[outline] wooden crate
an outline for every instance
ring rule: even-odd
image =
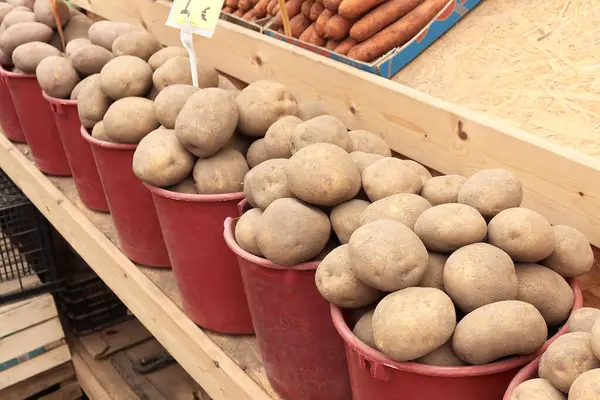
[[[4,399],[3,390],[41,374],[69,361],[71,357],[53,298],[49,293],[40,296],[0,306],[0,398]]]
[[[76,378],[74,368],[71,362],[66,362],[49,370],[0,391],[0,397],[4,400],[22,400],[33,396],[40,400],[73,400],[81,398],[83,393]]]

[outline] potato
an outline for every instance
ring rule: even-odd
[[[176,56],[169,59],[161,66],[154,71],[152,79],[157,89],[161,91],[168,86],[176,84],[181,84],[192,85],[193,83],[189,57]],[[218,87],[218,74],[216,70],[204,61],[198,59],[196,64],[198,75],[198,88]]]
[[[63,33],[65,40],[67,44],[76,39],[81,38],[88,38],[88,32],[90,28],[94,23],[93,21],[86,16],[82,15],[80,16],[72,16],[67,24],[63,29]]]
[[[119,37],[127,34],[131,32],[143,32],[144,30],[142,27],[126,23],[103,20],[96,22],[89,28],[88,35],[92,43],[101,46],[110,51],[112,51],[112,47],[115,40]]]
[[[581,332],[575,332],[573,333],[568,333],[556,339],[547,349],[541,357],[538,370],[539,377],[548,380],[558,389],[564,393],[568,393],[571,386],[578,377],[585,372],[596,368],[600,368],[600,362],[596,357],[592,349],[591,333]]]
[[[362,226],[355,231],[348,242],[352,268],[359,279],[370,286],[380,290],[390,292],[417,285],[423,276],[427,267],[428,259],[428,254],[425,247],[413,231],[400,222],[389,220],[379,220]]]
[[[234,232],[236,241],[241,248],[251,254],[261,257],[263,256],[256,242],[256,237],[261,225],[262,209],[254,208],[245,212],[238,220],[235,226],[235,232]]]
[[[425,356],[441,346],[451,337],[456,325],[456,313],[451,299],[442,291],[432,288],[409,287],[387,295],[380,301],[375,310],[373,318],[373,330],[375,342],[380,351],[395,361],[409,361]]]
[[[240,153],[230,149],[223,149],[211,157],[203,159],[199,159],[196,163],[193,170],[193,174],[197,189],[199,194],[219,194],[238,193],[242,191],[244,178],[249,169],[245,159]]]
[[[297,104],[295,97],[284,85],[273,81],[261,80],[252,83],[242,90],[235,100],[239,108],[240,116],[237,129],[239,133],[255,137],[264,137],[268,129],[272,124],[283,116],[296,114]]]
[[[51,4],[54,0],[36,0],[33,7],[33,11],[38,22],[40,22],[52,28],[57,28],[56,21]],[[68,23],[71,17],[70,7],[62,0],[57,0],[55,1],[58,18],[62,27]]]
[[[330,143],[339,146],[347,152],[352,152],[352,141],[345,127],[340,121],[333,117],[327,115],[323,115],[301,123],[297,126],[292,135],[291,148],[292,155],[301,149],[311,144],[318,143]]]
[[[391,157],[391,150],[385,141],[380,136],[365,130],[354,130],[349,132],[352,143],[352,147],[353,151],[358,151],[371,154],[378,154],[387,157]]]
[[[45,58],[51,56],[60,56],[60,51],[48,44],[43,42],[39,42],[31,42],[18,46],[14,51],[12,57],[13,62],[16,67],[25,72],[31,74],[35,73],[38,64]]]
[[[18,23],[29,22],[36,22],[36,17],[34,13],[30,11],[10,11],[5,17],[2,22],[3,28],[8,28]]]
[[[555,251],[540,263],[555,271],[566,278],[581,276],[590,272],[594,263],[594,254],[590,245],[585,235],[576,229],[568,226],[560,225],[556,225],[552,227],[555,239]]]
[[[177,137],[184,147],[193,154],[201,158],[211,157],[224,147],[234,134],[238,119],[238,110],[234,100],[229,96],[225,90],[217,88],[208,88],[197,91],[190,96],[177,116],[175,124],[175,130]]]
[[[318,255],[314,257],[309,261],[321,261],[330,253],[336,248],[340,246],[341,245],[337,239],[333,234],[329,239],[325,247]]]
[[[328,114],[321,104],[315,101],[307,101],[303,102],[299,102],[297,106],[297,110],[296,115],[303,121],[307,121],[321,115],[326,115]]]
[[[138,57],[146,61],[155,53],[161,49],[161,44],[151,33],[144,31],[138,32],[130,32],[116,38],[112,46],[112,53],[116,56],[130,55],[133,56]]]
[[[499,213],[489,222],[488,229],[488,242],[493,245],[500,248],[509,254],[514,261],[519,262],[537,262],[551,255],[555,249],[555,236],[551,225],[543,216],[531,210],[524,208],[510,208]]]
[[[254,168],[261,163],[269,159],[268,155],[266,153],[264,145],[264,139],[260,139],[253,142],[248,149],[246,155],[247,161],[250,168]]]
[[[89,129],[93,128],[95,124],[102,120],[112,103],[111,99],[102,92],[100,85],[100,76],[80,89],[79,93],[76,99],[78,104],[77,103],[78,114],[83,126]]]
[[[477,209],[484,217],[489,219],[495,216],[504,210],[520,206],[523,199],[523,190],[522,185],[518,177],[510,171],[502,169],[489,169],[479,171],[468,178],[459,191],[458,198],[458,202],[469,205]]]
[[[453,339],[453,349],[458,357],[469,364],[478,365],[484,365],[504,357],[515,355],[523,355],[532,353],[540,349],[544,344],[548,335],[546,323],[539,311],[532,305],[518,300],[506,300],[482,306],[468,314],[457,324]]]
[[[572,313],[568,321],[568,332],[587,332],[591,333],[593,325],[600,316],[600,310],[596,308],[586,307],[582,307]]]
[[[103,119],[105,132],[107,136],[119,143],[134,144],[139,143],[146,135],[155,130],[160,126],[155,114],[152,101],[141,97],[128,97],[116,101],[110,106]],[[84,95],[83,89],[79,98]]]
[[[14,9],[14,6],[11,5],[6,3],[0,3],[0,23],[3,22],[4,19],[8,13]]]
[[[354,151],[350,153],[350,155],[356,164],[358,168],[361,175],[366,167],[370,165],[379,160],[384,158],[383,156],[376,154],[371,154],[358,151]]]
[[[441,346],[430,353],[415,360],[415,362],[426,365],[438,366],[447,367],[453,367],[466,366],[467,364],[458,357],[454,352],[452,345],[452,339],[450,339]]]
[[[65,53],[66,57],[70,59],[74,51],[84,46],[93,44],[92,43],[88,38],[77,38],[73,40],[66,44]]]
[[[600,359],[600,324],[597,319],[597,321],[593,324],[591,332],[591,343],[593,351],[596,357]]]
[[[534,305],[540,312],[549,326],[557,326],[563,324],[569,317],[574,305],[574,297],[573,290],[564,278],[550,269],[540,265],[531,263],[532,264],[517,264],[516,269],[518,284],[518,294],[517,299]]]
[[[254,207],[265,209],[274,201],[280,198],[293,198],[294,196],[288,187],[287,174],[287,167],[289,160],[285,159],[272,159],[264,162],[254,168],[245,176],[243,189],[249,203]]]
[[[287,170],[288,176],[288,184],[291,191],[297,198],[315,205],[328,206],[334,206],[354,198],[361,189],[361,180],[356,165],[346,151],[335,145],[328,143],[316,143],[304,147],[298,151],[290,158]]]
[[[161,49],[157,51],[149,57],[148,62],[151,67],[155,71],[167,61],[171,58],[179,56],[184,57],[189,57],[187,50],[181,47],[170,46]]]
[[[357,199],[353,199],[335,206],[330,213],[330,218],[333,230],[341,244],[347,244],[353,232],[362,225],[362,212],[371,204],[367,201]]]
[[[24,22],[12,26],[6,29],[0,36],[0,49],[8,55],[12,56],[13,51],[18,47],[23,44],[36,41],[43,42],[48,42],[52,39],[53,33],[53,29],[39,22]]]
[[[185,194],[198,194],[193,177],[189,176],[191,177],[188,177],[184,180],[168,188],[169,191]]]
[[[152,86],[152,69],[145,61],[139,58],[131,56],[121,56],[108,61],[101,70],[100,85],[104,93],[113,100],[117,100],[128,97],[136,97],[145,95]]]
[[[430,178],[431,180],[432,176],[428,169],[422,165],[412,160],[404,160],[405,165],[406,165],[418,173],[421,178],[423,186]]]
[[[545,379],[538,378],[528,380],[518,385],[514,390],[508,400],[567,400],[566,396],[553,386],[551,382]]]
[[[5,0],[5,2],[15,7],[15,8],[19,8],[23,9],[26,8],[30,10],[33,10],[34,6],[34,4],[36,0]]]
[[[429,287],[436,288],[440,290],[445,291],[443,276],[444,267],[448,257],[447,255],[432,252],[428,252],[428,262],[427,267],[418,285],[418,286],[423,287]]]
[[[183,107],[191,96],[200,90],[190,85],[176,84],[169,86],[160,92],[158,92],[154,101],[157,118],[160,123],[167,128],[174,129],[176,120]]]
[[[112,143],[116,143],[115,141],[106,135],[104,128],[104,123],[101,121],[94,125],[91,135],[95,139],[103,141]]]
[[[574,381],[569,391],[569,400],[594,400],[600,398],[600,369],[595,369],[583,373]]]
[[[178,141],[173,130],[162,128],[162,127],[151,132],[141,139],[134,153],[132,167],[135,174],[138,178],[144,182],[157,187],[168,187],[177,184],[191,174],[194,165],[195,159]]]
[[[292,154],[291,146],[292,138],[296,128],[302,123],[302,120],[295,116],[284,116],[272,124],[268,129],[265,135],[264,140],[265,151],[270,158],[290,158]]]
[[[72,91],[71,94],[70,99],[73,100],[77,100],[78,95],[81,90],[87,85],[92,82],[96,82],[97,85],[99,82],[100,75],[98,74],[94,74],[85,78],[78,83]]]
[[[88,75],[100,73],[106,64],[113,59],[112,53],[104,48],[93,44],[86,45],[83,45],[72,51],[71,56],[69,57],[77,71],[83,75]]]
[[[484,243],[474,243],[460,248],[450,255],[445,264],[443,271],[443,278],[445,290],[459,308],[466,313],[470,312],[484,305],[504,300],[517,300],[519,285],[514,265],[508,254],[494,246]]]
[[[56,98],[69,98],[72,91],[80,80],[79,76],[77,72],[70,61],[60,56],[50,56],[43,59],[38,65],[36,69],[36,74],[38,82],[43,91],[50,96]]]
[[[331,231],[330,223],[327,215],[318,209],[291,198],[283,198],[274,201],[263,211],[261,228],[256,237],[258,246],[264,256],[273,263],[284,265],[296,265],[312,259],[324,249],[329,239]]]
[[[229,90],[239,90],[231,81],[231,80],[224,76],[219,74],[219,82],[218,87],[222,89]]]
[[[462,204],[451,203],[435,206],[424,211],[415,223],[414,228],[415,232],[423,242],[428,250],[441,253],[449,253],[469,244],[480,242],[486,237],[486,233],[487,227],[485,221],[478,211],[472,207]]]
[[[384,219],[395,220],[404,224],[412,230],[417,219],[426,210],[432,207],[428,201],[417,195],[409,193],[402,193],[383,198],[376,201],[369,206],[362,215],[361,221],[363,225],[377,220]]]
[[[467,179],[465,177],[458,175],[446,175],[442,176],[433,177],[425,182],[421,191],[420,195],[431,203],[433,206],[448,203],[458,203],[458,192]]]
[[[344,244],[331,251],[319,265],[316,271],[315,278],[316,286],[320,293],[327,301],[340,307],[349,308],[357,308],[369,305],[377,301],[383,296],[382,292],[367,285],[358,279],[350,266],[350,261],[348,249],[348,245]]]
[[[418,194],[422,187],[422,182],[418,173],[408,166],[400,159],[388,157],[377,161],[365,168],[362,174],[362,179],[363,187],[370,200],[374,202],[383,198],[394,194],[407,193]]]
[[[248,152],[250,146],[251,146],[252,142],[251,138],[237,133],[234,133],[230,139],[225,146],[225,148],[229,148],[237,151],[244,155]]]
[[[353,331],[354,335],[361,341],[368,346],[377,349],[375,341],[373,334],[373,327],[372,323],[374,312],[376,310],[371,310],[363,315],[354,326]]]

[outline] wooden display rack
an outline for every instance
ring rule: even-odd
[[[518,174],[526,189],[524,205],[544,214],[552,222],[572,225],[583,231],[594,245],[600,246],[600,161],[575,151],[554,145],[515,127],[435,98],[393,82],[357,70],[221,20],[213,39],[196,38],[196,53],[214,64],[220,71],[246,82],[262,79],[273,79],[285,84],[302,100],[316,99],[351,129],[363,128],[382,133],[393,150],[443,173],[469,175],[479,169],[495,167],[507,168]],[[0,135],[0,166],[15,182],[73,247],[122,300],[132,312],[214,400],[267,400],[276,397],[266,379],[256,341],[253,337],[235,337],[203,331],[184,315],[172,272],[138,267],[118,250],[113,223],[110,216],[90,211],[80,203],[72,179],[46,177],[35,168],[24,154],[26,146],[15,146]],[[179,32],[164,25],[169,9],[169,2],[145,0],[72,0],[78,5],[108,19],[143,25],[166,45],[179,45]],[[600,307],[600,268],[596,262],[592,273],[582,279],[586,304]]]

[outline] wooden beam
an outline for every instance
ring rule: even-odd
[[[157,287],[71,203],[64,196],[19,150],[2,135],[0,135],[0,166],[59,232],[84,259],[125,304],[182,366],[209,394],[215,400],[270,400],[271,398],[239,367]]]
[[[492,118],[440,100],[389,80],[378,77],[221,20],[213,39],[195,38],[196,55],[214,64],[217,69],[246,82],[264,79],[273,79],[285,84],[295,92],[300,99],[313,99],[322,102],[332,114],[342,119],[350,129],[360,128],[383,133],[388,143],[395,151],[443,173],[468,176],[478,170],[486,168],[507,168],[517,173],[526,187],[524,206],[533,208],[547,217],[555,224],[561,223],[570,225],[582,230],[593,244],[600,246],[600,167],[600,160],[554,145],[526,132]],[[143,25],[166,45],[179,45],[179,31],[164,25],[169,9],[169,3],[165,1],[141,0],[73,0],[76,5],[109,19]]]

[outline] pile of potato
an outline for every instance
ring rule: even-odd
[[[360,61],[371,62],[397,47],[402,46],[418,34],[448,4],[450,0],[287,0],[285,8],[289,17],[292,36],[306,42],[326,48]],[[260,19],[269,15],[274,17],[268,27],[282,32],[282,19],[277,0],[227,0],[222,11],[250,20]]]
[[[394,158],[382,137],[368,131],[348,131],[342,122],[328,115],[319,115],[305,121],[293,116],[282,117],[267,130],[264,141],[267,160],[251,169],[244,180],[244,192],[252,208],[237,221],[235,236],[239,245],[248,252],[281,265],[291,265],[322,259],[316,272],[316,285],[323,297],[332,303],[344,308],[364,308],[365,313],[353,330],[359,339],[396,361],[410,361],[441,366],[484,365],[510,356],[534,353],[543,346],[551,332],[567,321],[574,305],[574,293],[566,280],[589,272],[594,260],[592,249],[584,235],[572,227],[560,225],[552,226],[542,215],[521,206],[524,191],[517,175],[502,169],[481,170],[468,178],[455,175],[433,177],[425,167],[413,161]]]
[[[511,395],[510,400],[525,400],[529,399],[552,400],[593,400],[600,399],[600,309],[585,307],[574,312],[568,322],[568,333],[561,337],[551,344],[541,358],[538,370],[538,378],[526,381],[517,386]]]

